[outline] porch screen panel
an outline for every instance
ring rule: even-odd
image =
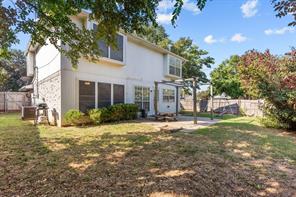
[[[95,108],[95,84],[94,82],[86,81],[79,81],[79,110],[83,112],[87,112],[90,108],[91,109]]]
[[[100,83],[99,81],[98,86],[98,108],[106,107],[111,105],[111,84],[109,83]]]
[[[113,87],[113,104],[125,103],[124,102],[124,85],[114,84]]]

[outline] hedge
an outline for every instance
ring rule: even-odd
[[[91,124],[92,122],[92,120],[86,115],[78,110],[74,109],[70,109],[72,110],[67,111],[64,117],[65,123],[68,125],[80,126],[82,125]]]
[[[124,120],[130,120],[135,119],[137,118],[138,106],[134,104],[116,104],[108,107],[97,109],[93,109],[88,112],[89,114],[90,119],[96,124],[98,124],[106,122],[112,122]]]

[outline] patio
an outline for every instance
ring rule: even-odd
[[[201,117],[197,117],[197,124],[194,124],[193,121],[193,116],[188,116],[178,115],[177,117],[177,121],[165,122],[159,121],[155,121],[154,117],[152,117],[141,121],[145,124],[148,124],[159,130],[164,127],[168,127],[173,130],[183,128],[180,130],[187,132],[192,132],[197,130],[198,129],[206,127],[216,123],[220,121],[219,119],[215,119],[211,120],[210,118]]]

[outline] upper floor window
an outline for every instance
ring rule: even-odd
[[[171,56],[169,56],[169,73],[170,75],[174,75],[180,77],[181,77],[182,61],[179,59],[175,57]]]
[[[98,45],[101,52],[101,56],[104,57],[115,60],[122,62],[123,62],[124,58],[124,38],[122,35],[118,34],[116,36],[116,43],[117,47],[112,47],[107,45],[105,41],[101,40],[98,41]],[[98,29],[97,28],[97,26],[95,23],[93,26],[94,30]]]

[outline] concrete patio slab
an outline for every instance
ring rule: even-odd
[[[155,121],[153,117],[153,120],[152,118],[143,120],[142,123],[151,125],[157,129],[159,129],[159,131],[162,127],[166,127],[166,126],[171,128],[174,129],[182,128],[181,132],[182,131],[187,132],[197,131],[195,130],[206,127],[216,123],[220,120],[218,119],[211,120],[210,118],[198,117],[197,118],[197,124],[194,124],[193,121],[193,116],[183,116],[179,115],[177,118],[178,121],[167,122]]]

